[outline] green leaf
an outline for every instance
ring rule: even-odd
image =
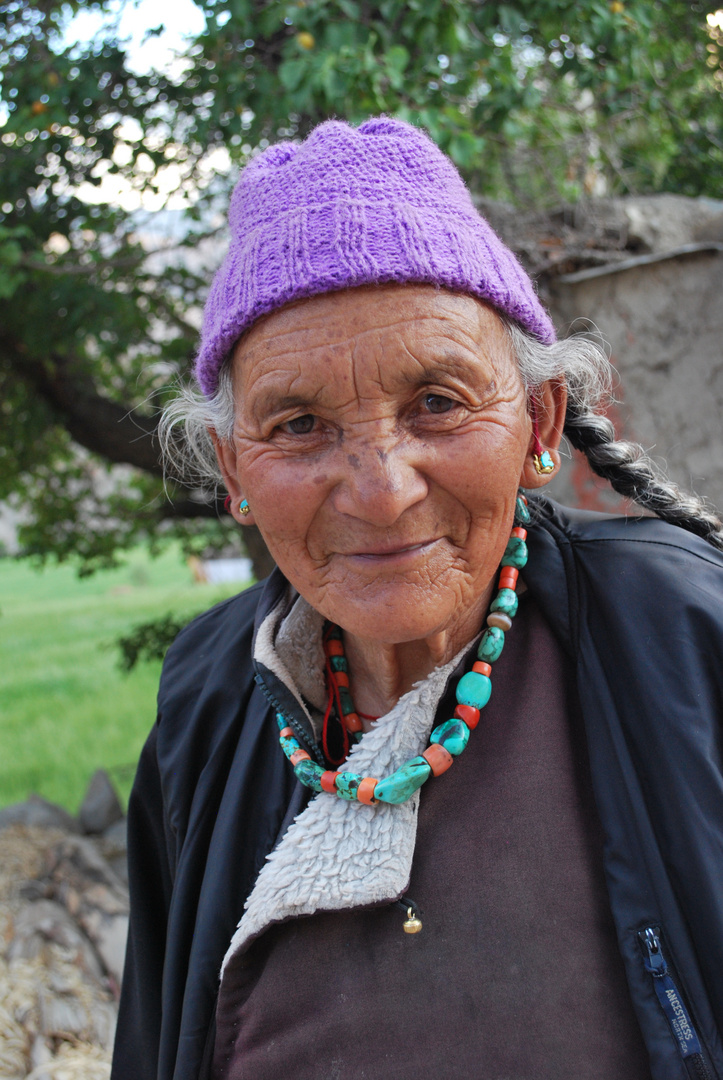
[[[309,65],[306,58],[299,58],[287,60],[281,64],[278,70],[278,76],[281,83],[285,89],[291,92],[295,91],[299,86],[305,74],[309,69]]]
[[[410,55],[407,49],[401,45],[394,45],[385,53],[385,59],[387,66],[400,74],[406,70],[410,60]]]

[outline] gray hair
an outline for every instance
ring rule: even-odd
[[[617,439],[612,422],[602,413],[611,400],[612,368],[602,345],[590,335],[577,334],[547,346],[502,316],[529,399],[537,387],[552,379],[565,379],[568,393],[568,403],[563,433],[572,446],[583,453],[595,473],[609,482],[614,490],[660,518],[690,531],[723,551],[723,523],[705,500],[694,494],[681,491],[637,443]],[[178,395],[166,406],[158,429],[167,470],[188,483],[216,490],[222,482],[209,429],[222,441],[230,442],[233,438],[234,406],[231,366],[228,360],[221,369],[217,392],[208,399],[191,385],[180,385]]]
[[[213,430],[221,442],[232,442],[235,415],[231,363],[227,360],[219,373],[217,390],[211,398],[206,398],[194,384],[178,381],[175,395],[164,408],[159,424],[158,433],[166,475],[189,485],[215,492],[223,483],[210,433]]]

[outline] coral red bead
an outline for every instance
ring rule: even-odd
[[[374,798],[374,791],[378,782],[376,778],[364,777],[357,788],[356,796],[359,801],[368,805],[374,804],[378,801]]]
[[[519,571],[515,568],[508,567],[503,570],[500,575],[499,584],[499,588],[514,588],[517,582]]]
[[[338,671],[334,673],[334,678],[338,686],[349,688],[349,677],[347,672],[342,671]]]
[[[324,771],[320,778],[320,783],[323,790],[329,793],[336,794],[336,779],[339,773],[335,771]]]
[[[432,743],[421,755],[427,762],[430,766],[434,776],[442,775],[452,764],[454,760],[453,756],[441,745]]]
[[[519,526],[514,528],[511,532],[511,536],[516,537],[520,539],[525,540],[527,536],[527,530],[523,527]]]
[[[363,725],[358,715],[354,712],[343,715],[343,723],[347,730],[354,733],[363,730]]]
[[[480,710],[472,706],[458,704],[455,709],[454,713],[455,717],[462,720],[470,730],[474,730],[479,722],[480,714]]]
[[[294,730],[289,726],[287,726],[280,731],[280,737],[296,737]]]
[[[347,731],[363,731],[362,721],[359,718],[356,713],[346,713],[344,717],[344,725]]]
[[[306,760],[310,760],[310,756],[304,749],[299,749],[292,754],[289,759],[292,765],[295,766],[300,762]]]
[[[341,641],[332,639],[326,642],[326,651],[329,656],[344,656],[344,649]]]
[[[491,666],[487,663],[483,661],[477,661],[472,665],[472,670],[481,674],[488,676],[490,676],[491,672]]]

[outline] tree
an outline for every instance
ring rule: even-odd
[[[671,190],[716,196],[723,154],[721,30],[706,23],[706,6],[696,0],[518,0],[503,4],[472,0],[266,0],[199,0],[207,26],[170,71],[136,74],[111,28],[88,47],[66,46],[59,29],[78,0],[0,0],[0,252],[0,499],[16,498],[24,512],[21,536],[25,550],[41,557],[79,556],[86,571],[113,562],[116,552],[143,539],[155,545],[179,535],[190,550],[227,542],[234,534],[217,501],[172,483],[164,489],[154,432],[169,383],[189,369],[197,340],[198,312],[210,280],[209,247],[239,165],[269,141],[300,136],[331,114],[355,120],[383,111],[426,126],[478,193],[524,206],[548,206],[603,192]],[[264,548],[249,537],[260,570]],[[165,210],[160,230],[149,210]],[[163,228],[173,225],[174,242],[163,240]]]

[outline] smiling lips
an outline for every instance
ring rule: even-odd
[[[413,554],[428,548],[437,542],[438,537],[413,544],[408,544],[391,547],[380,547],[375,550],[362,550],[347,553],[347,557],[376,560],[389,560]]]

